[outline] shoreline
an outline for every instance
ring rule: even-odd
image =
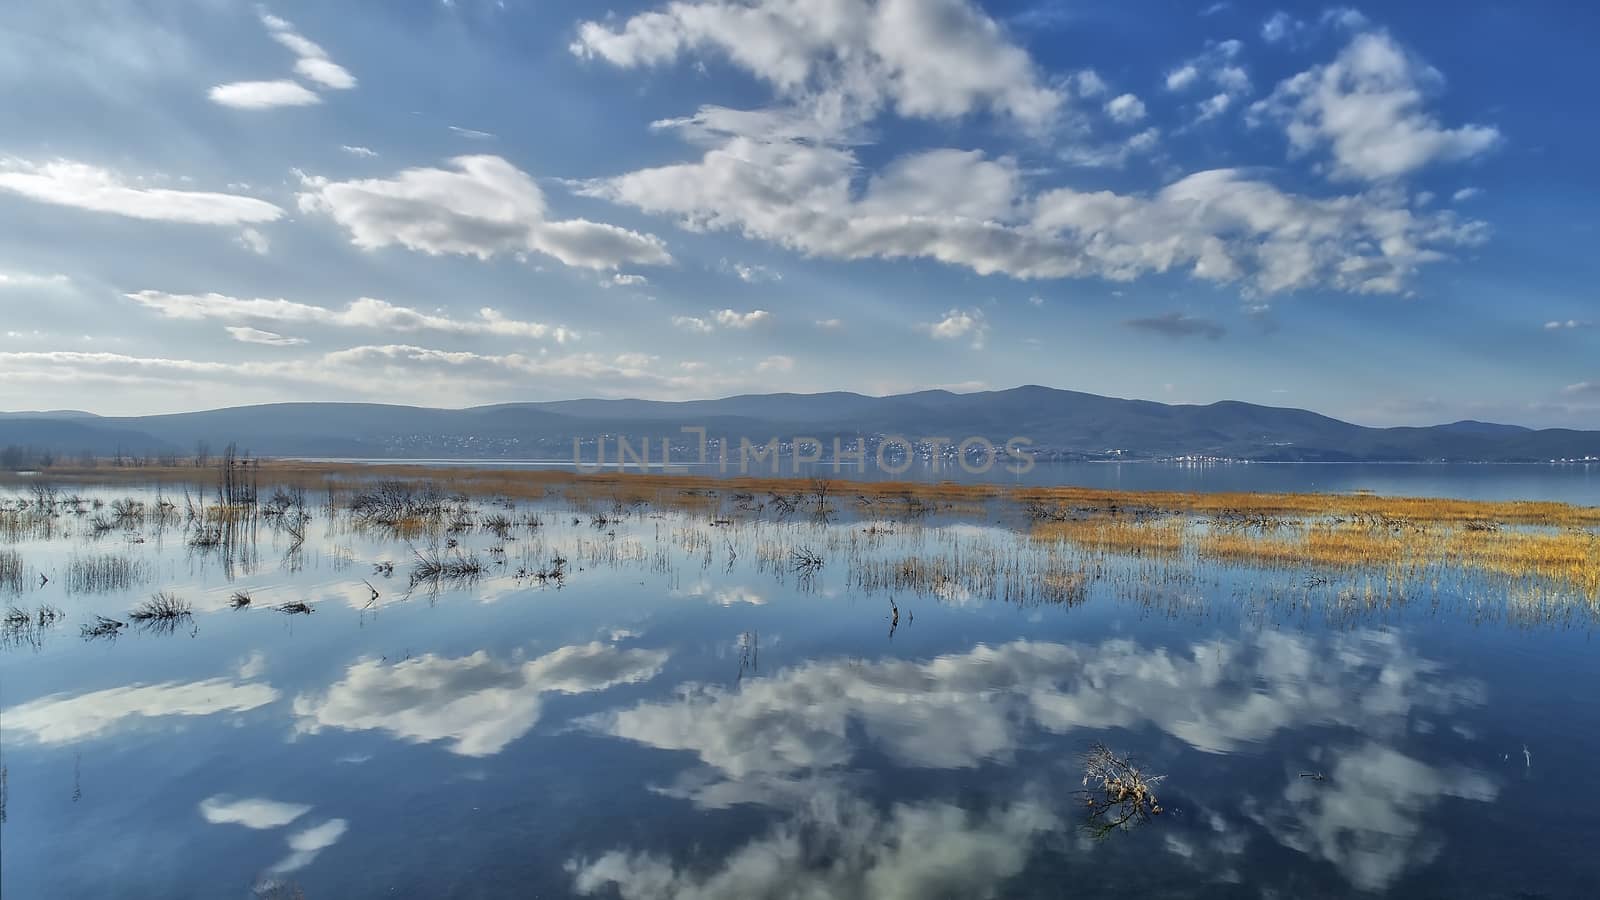
[[[1409,522],[1450,523],[1473,522],[1600,529],[1600,507],[1546,500],[1483,500],[1352,492],[1134,490],[1077,486],[917,480],[873,480],[826,476],[759,476],[627,471],[577,472],[561,469],[519,469],[408,461],[375,463],[266,459],[239,465],[264,491],[277,487],[341,491],[378,480],[429,482],[473,496],[534,497],[557,491],[571,495],[672,503],[674,497],[756,494],[812,493],[820,484],[836,497],[849,497],[855,501],[910,500],[968,504],[1011,503],[1020,508],[1034,504],[1083,513],[1151,512],[1208,515],[1255,514],[1285,516],[1377,517]],[[219,480],[218,466],[85,466],[62,465],[30,474],[0,472],[0,486],[23,487],[50,482],[188,484],[210,490]]]

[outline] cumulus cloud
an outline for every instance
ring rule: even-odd
[[[144,290],[124,295],[129,299],[170,319],[191,320],[250,321],[362,328],[403,333],[425,331],[447,334],[551,339],[561,344],[578,338],[578,334],[564,327],[508,318],[500,311],[490,307],[481,308],[476,319],[459,319],[446,315],[428,313],[373,298],[359,298],[340,310],[282,299],[242,299],[216,293],[197,295]],[[265,334],[253,328],[240,328],[238,332]],[[250,341],[230,328],[237,340]]]
[[[1331,175],[1341,179],[1378,181],[1407,175],[1435,162],[1459,161],[1478,156],[1497,146],[1502,138],[1496,127],[1472,124],[1449,129],[1423,108],[1428,95],[1443,87],[1443,75],[1414,56],[1385,32],[1369,32],[1357,35],[1332,63],[1313,67],[1279,83],[1269,97],[1251,106],[1252,119],[1281,122],[1293,153],[1301,155],[1324,149],[1331,155]]]
[[[306,339],[287,336],[277,333],[245,326],[229,326],[224,328],[234,340],[245,343],[251,343],[272,346],[293,346],[307,343]]]
[[[905,881],[906,873],[876,877],[883,847],[906,846],[899,840],[878,841],[874,829],[835,831],[842,822],[882,821],[861,798],[848,779],[865,762],[934,770],[1004,765],[1040,746],[1040,734],[1154,729],[1199,752],[1231,755],[1267,744],[1280,747],[1285,733],[1316,738],[1311,761],[1286,763],[1287,786],[1280,798],[1243,798],[1243,812],[1283,845],[1331,863],[1357,887],[1377,891],[1429,857],[1439,845],[1424,832],[1425,813],[1446,797],[1486,802],[1497,796],[1493,782],[1471,769],[1424,764],[1385,746],[1414,731],[1419,720],[1448,717],[1484,702],[1484,684],[1451,677],[1391,632],[1363,631],[1319,637],[1266,632],[1163,650],[1119,638],[1092,645],[1017,641],[919,661],[902,659],[815,661],[731,684],[687,684],[675,696],[590,716],[583,723],[594,730],[662,750],[693,754],[702,764],[657,791],[709,810],[751,803],[794,811],[784,824],[709,866],[679,867],[659,856],[619,850],[570,862],[579,893],[598,893],[613,885],[625,897],[792,896],[787,891],[822,885],[821,895],[847,897],[922,896],[930,888]],[[931,881],[962,897],[997,893],[1012,863],[995,870],[976,861],[995,857],[964,852],[961,823],[983,816],[1006,840],[994,845],[1026,849],[1035,830],[1061,827],[1047,806],[1003,804],[985,812],[918,803],[893,808],[922,814],[937,808],[951,840],[929,834],[910,842],[927,859],[950,861],[923,875],[933,880],[972,875],[972,881]],[[1355,748],[1323,749],[1328,728],[1363,736]],[[1308,765],[1328,771],[1326,784],[1297,777]],[[1212,812],[1212,829],[1227,828]]]
[[[1228,94],[1241,94],[1250,92],[1251,84],[1248,74],[1237,61],[1243,49],[1243,43],[1234,39],[1208,42],[1204,51],[1168,72],[1165,78],[1165,86],[1169,91],[1180,92],[1188,90],[1204,81],[1208,81]]]
[[[679,865],[658,854],[613,850],[594,859],[576,858],[567,863],[577,894],[611,896],[613,890],[625,900],[743,900],[754,897],[785,900],[825,897],[841,900],[898,900],[942,896],[985,900],[999,895],[1004,882],[1022,871],[1038,838],[1062,827],[1061,819],[1038,801],[1020,799],[975,812],[947,802],[910,803],[881,810],[839,785],[817,785],[801,803],[797,815],[733,851],[709,870]]]
[[[690,316],[674,316],[671,321],[675,327],[697,333],[710,333],[720,328],[725,329],[746,330],[770,321],[772,316],[767,310],[759,309],[742,312],[730,308],[712,311],[706,317]]]
[[[1150,156],[1158,147],[1162,131],[1156,127],[1150,127],[1120,140],[1096,144],[1085,141],[1071,142],[1057,152],[1063,162],[1073,166],[1096,168],[1120,168],[1135,156]]]
[[[1333,864],[1356,888],[1381,893],[1407,870],[1424,865],[1438,853],[1439,844],[1423,839],[1423,814],[1449,797],[1487,803],[1498,797],[1498,787],[1483,774],[1463,767],[1435,767],[1377,743],[1367,742],[1357,747],[1339,749],[1332,754],[1325,782],[1315,782],[1291,774],[1279,800],[1252,810],[1253,817],[1282,845]]]
[[[1184,64],[1170,71],[1165,78],[1165,84],[1168,90],[1175,91],[1185,90],[1198,81],[1200,74],[1198,67],[1192,64]]]
[[[1307,42],[1326,29],[1333,28],[1356,30],[1364,28],[1369,24],[1367,18],[1357,10],[1347,7],[1333,7],[1325,10],[1319,17],[1310,21],[1302,19],[1280,10],[1273,13],[1263,22],[1260,31],[1263,40],[1269,43],[1297,46]]]
[[[862,120],[887,107],[907,118],[952,119],[983,108],[1034,128],[1049,124],[1065,101],[1064,93],[1048,84],[1024,49],[1010,42],[994,20],[969,0],[933,0],[919,3],[846,0],[825,5],[791,3],[783,0],[701,0],[697,2],[675,2],[616,23],[595,21],[581,23],[572,53],[627,68],[664,65],[691,54],[714,55],[772,85],[780,95]]]
[[[726,328],[747,329],[770,320],[770,314],[767,310],[757,309],[742,313],[732,309],[724,309],[716,312],[714,316],[716,324]]]
[[[231,226],[272,221],[283,216],[283,210],[269,202],[233,194],[148,187],[110,170],[84,163],[62,160],[37,163],[15,158],[0,159],[0,192],[7,192],[40,202],[144,220]]]
[[[1125,93],[1105,103],[1105,111],[1115,121],[1125,124],[1131,124],[1142,120],[1146,114],[1146,109],[1144,104],[1137,96],[1130,93]]]
[[[486,260],[501,254],[541,253],[578,268],[609,269],[625,264],[664,264],[672,261],[663,243],[654,236],[584,219],[555,220],[548,217],[544,195],[532,178],[501,157],[484,155],[454,157],[447,168],[416,168],[404,170],[391,179],[363,179],[339,182],[313,176],[301,176],[305,190],[296,197],[301,211],[328,215],[349,231],[353,243],[366,250],[396,245],[432,255],[451,254],[471,255]]]
[[[1226,329],[1221,324],[1208,319],[1191,316],[1178,312],[1170,312],[1154,316],[1129,319],[1124,324],[1131,328],[1174,338],[1201,336],[1215,341],[1225,335]]]
[[[276,701],[279,692],[266,684],[217,678],[193,682],[167,682],[149,685],[137,684],[72,695],[54,694],[5,709],[3,715],[8,734],[24,736],[43,744],[66,744],[92,738],[138,721],[250,711]]]
[[[686,316],[673,316],[671,322],[676,327],[688,331],[705,334],[715,330],[715,326],[708,320],[700,317]]]
[[[924,323],[920,327],[936,340],[956,340],[971,336],[973,349],[982,349],[986,340],[988,329],[988,324],[982,310],[974,308],[965,310],[952,307],[941,319],[934,322]]]
[[[665,651],[626,649],[597,642],[568,646],[523,663],[500,661],[482,651],[456,659],[429,654],[390,665],[369,659],[348,667],[344,678],[322,693],[297,695],[293,704],[298,731],[314,733],[326,728],[385,731],[401,739],[418,743],[447,741],[450,752],[469,757],[492,756],[532,728],[539,721],[544,693],[578,694],[601,691],[620,684],[640,682],[654,677],[667,659]]]
[[[297,32],[288,21],[262,11],[260,18],[272,38],[296,55],[294,73],[322,89],[344,90],[354,88],[358,81],[349,71],[331,60],[323,48]],[[319,95],[299,82],[290,79],[227,82],[212,87],[208,95],[214,103],[235,108],[252,110],[278,107],[312,105],[322,102]]]
[[[1485,228],[1447,212],[1413,211],[1401,193],[1380,190],[1322,199],[1290,194],[1242,171],[1223,169],[1196,173],[1168,185],[1152,196],[1056,189],[1029,196],[1014,159],[989,159],[980,151],[935,150],[903,156],[859,186],[860,163],[852,148],[731,132],[719,137],[700,160],[642,170],[587,182],[580,191],[657,214],[673,215],[690,230],[731,230],[822,258],[930,258],[976,271],[1028,279],[1095,276],[1125,280],[1149,273],[1181,271],[1210,282],[1239,282],[1260,293],[1323,286],[1368,293],[1397,293],[1420,265],[1444,259],[1446,248],[1482,243]]]
[[[589,728],[657,748],[691,752],[719,779],[739,781],[843,770],[865,753],[884,754],[901,766],[942,769],[971,768],[990,760],[1008,761],[1035,728],[1058,734],[1080,729],[1153,727],[1203,752],[1225,753],[1267,740],[1281,731],[1316,725],[1340,724],[1376,737],[1406,733],[1413,713],[1442,714],[1483,702],[1482,684],[1445,679],[1438,664],[1418,657],[1390,633],[1364,632],[1320,641],[1276,633],[1203,642],[1169,651],[1119,639],[1095,645],[1018,641],[925,660],[818,661],[743,681],[733,688],[710,684],[684,685],[674,699],[647,702],[585,719]]]

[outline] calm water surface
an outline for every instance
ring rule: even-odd
[[[955,580],[925,592],[885,590],[860,575],[875,560],[969,555],[1019,542],[989,515],[873,519],[851,509],[827,523],[750,516],[713,526],[710,515],[631,508],[618,516],[557,501],[476,508],[517,520],[507,539],[479,527],[400,538],[359,527],[313,498],[304,543],[263,521],[220,548],[192,547],[184,523],[146,519],[94,536],[87,514],[0,536],[25,565],[22,585],[0,586],[0,601],[16,609],[60,608],[57,625],[10,631],[0,658],[0,748],[5,772],[0,891],[7,898],[244,898],[275,887],[309,897],[950,898],[1021,897],[1600,897],[1600,707],[1586,696],[1600,680],[1592,603],[1548,595],[1536,610],[1465,580],[1392,588],[1356,572],[1311,589],[1305,574],[1110,555],[1086,557],[1087,591],[1070,603],[1010,602]],[[1163,816],[1100,840],[1084,832],[1081,754],[1100,740],[1162,775]],[[115,640],[80,637],[97,614],[119,618],[159,588],[188,600],[195,612],[169,629],[128,628]],[[413,551],[450,538],[489,566],[482,578],[407,586]],[[100,553],[127,557],[140,567],[131,586],[70,592],[72,561]],[[1341,487],[1385,489],[1384,468],[1328,477]],[[790,564],[794,548],[814,549],[826,562],[809,576]],[[1588,472],[1561,476],[1548,495],[1595,488]],[[531,576],[558,555],[568,560],[562,583]],[[1534,489],[1514,482],[1474,485],[1483,496]],[[309,616],[274,610],[292,600],[310,604]],[[128,488],[80,490],[109,502]],[[254,595],[250,609],[229,607],[238,590]]]

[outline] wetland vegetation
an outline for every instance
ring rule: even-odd
[[[1566,729],[1519,718],[1541,704],[1534,682],[1504,663],[1535,646],[1550,678],[1596,671],[1583,647],[1600,618],[1600,509],[1580,505],[1344,494],[1216,494],[805,479],[734,479],[234,460],[228,467],[63,468],[0,480],[0,583],[10,821],[61,821],[36,786],[84,750],[82,801],[203,843],[243,830],[264,850],[224,842],[250,864],[201,881],[333,897],[354,889],[361,836],[346,823],[404,818],[377,783],[409,778],[454,829],[501,847],[503,831],[469,826],[480,778],[512,800],[495,808],[508,829],[553,803],[582,826],[515,872],[553,894],[662,896],[647,885],[728,877],[748,858],[792,847],[804,879],[826,878],[806,862],[844,843],[865,848],[838,863],[865,880],[907,840],[956,843],[1000,868],[967,886],[978,896],[1035,876],[992,855],[1001,843],[1097,885],[1098,873],[1150,865],[1147,888],[1180,869],[1223,884],[1240,853],[1327,890],[1401,891],[1471,853],[1473,832],[1443,824],[1444,811],[1486,822],[1541,813],[1538,803],[1504,788],[1511,777],[1535,778],[1534,756],[1567,767]],[[717,850],[704,860],[674,838],[652,851],[597,827],[611,815],[665,815]],[[175,748],[193,737],[245,766],[185,775],[138,751],[147,742]],[[137,772],[184,801],[137,814],[92,787]],[[1098,837],[1075,863],[1046,834]],[[385,773],[358,798],[333,787],[355,772]],[[52,851],[27,842],[42,860],[5,877],[34,885]],[[381,877],[445,888],[398,860]],[[553,765],[581,785],[564,795],[541,775]],[[744,838],[719,830],[742,817],[760,825]],[[637,793],[609,808],[618,780]]]

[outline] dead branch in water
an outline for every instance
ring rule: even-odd
[[[1164,812],[1154,792],[1154,786],[1165,779],[1164,775],[1147,775],[1135,766],[1131,757],[1120,757],[1104,744],[1096,742],[1083,757],[1085,769],[1082,795],[1088,810],[1088,818],[1084,827],[1094,837],[1104,837],[1117,830],[1130,828]]]

